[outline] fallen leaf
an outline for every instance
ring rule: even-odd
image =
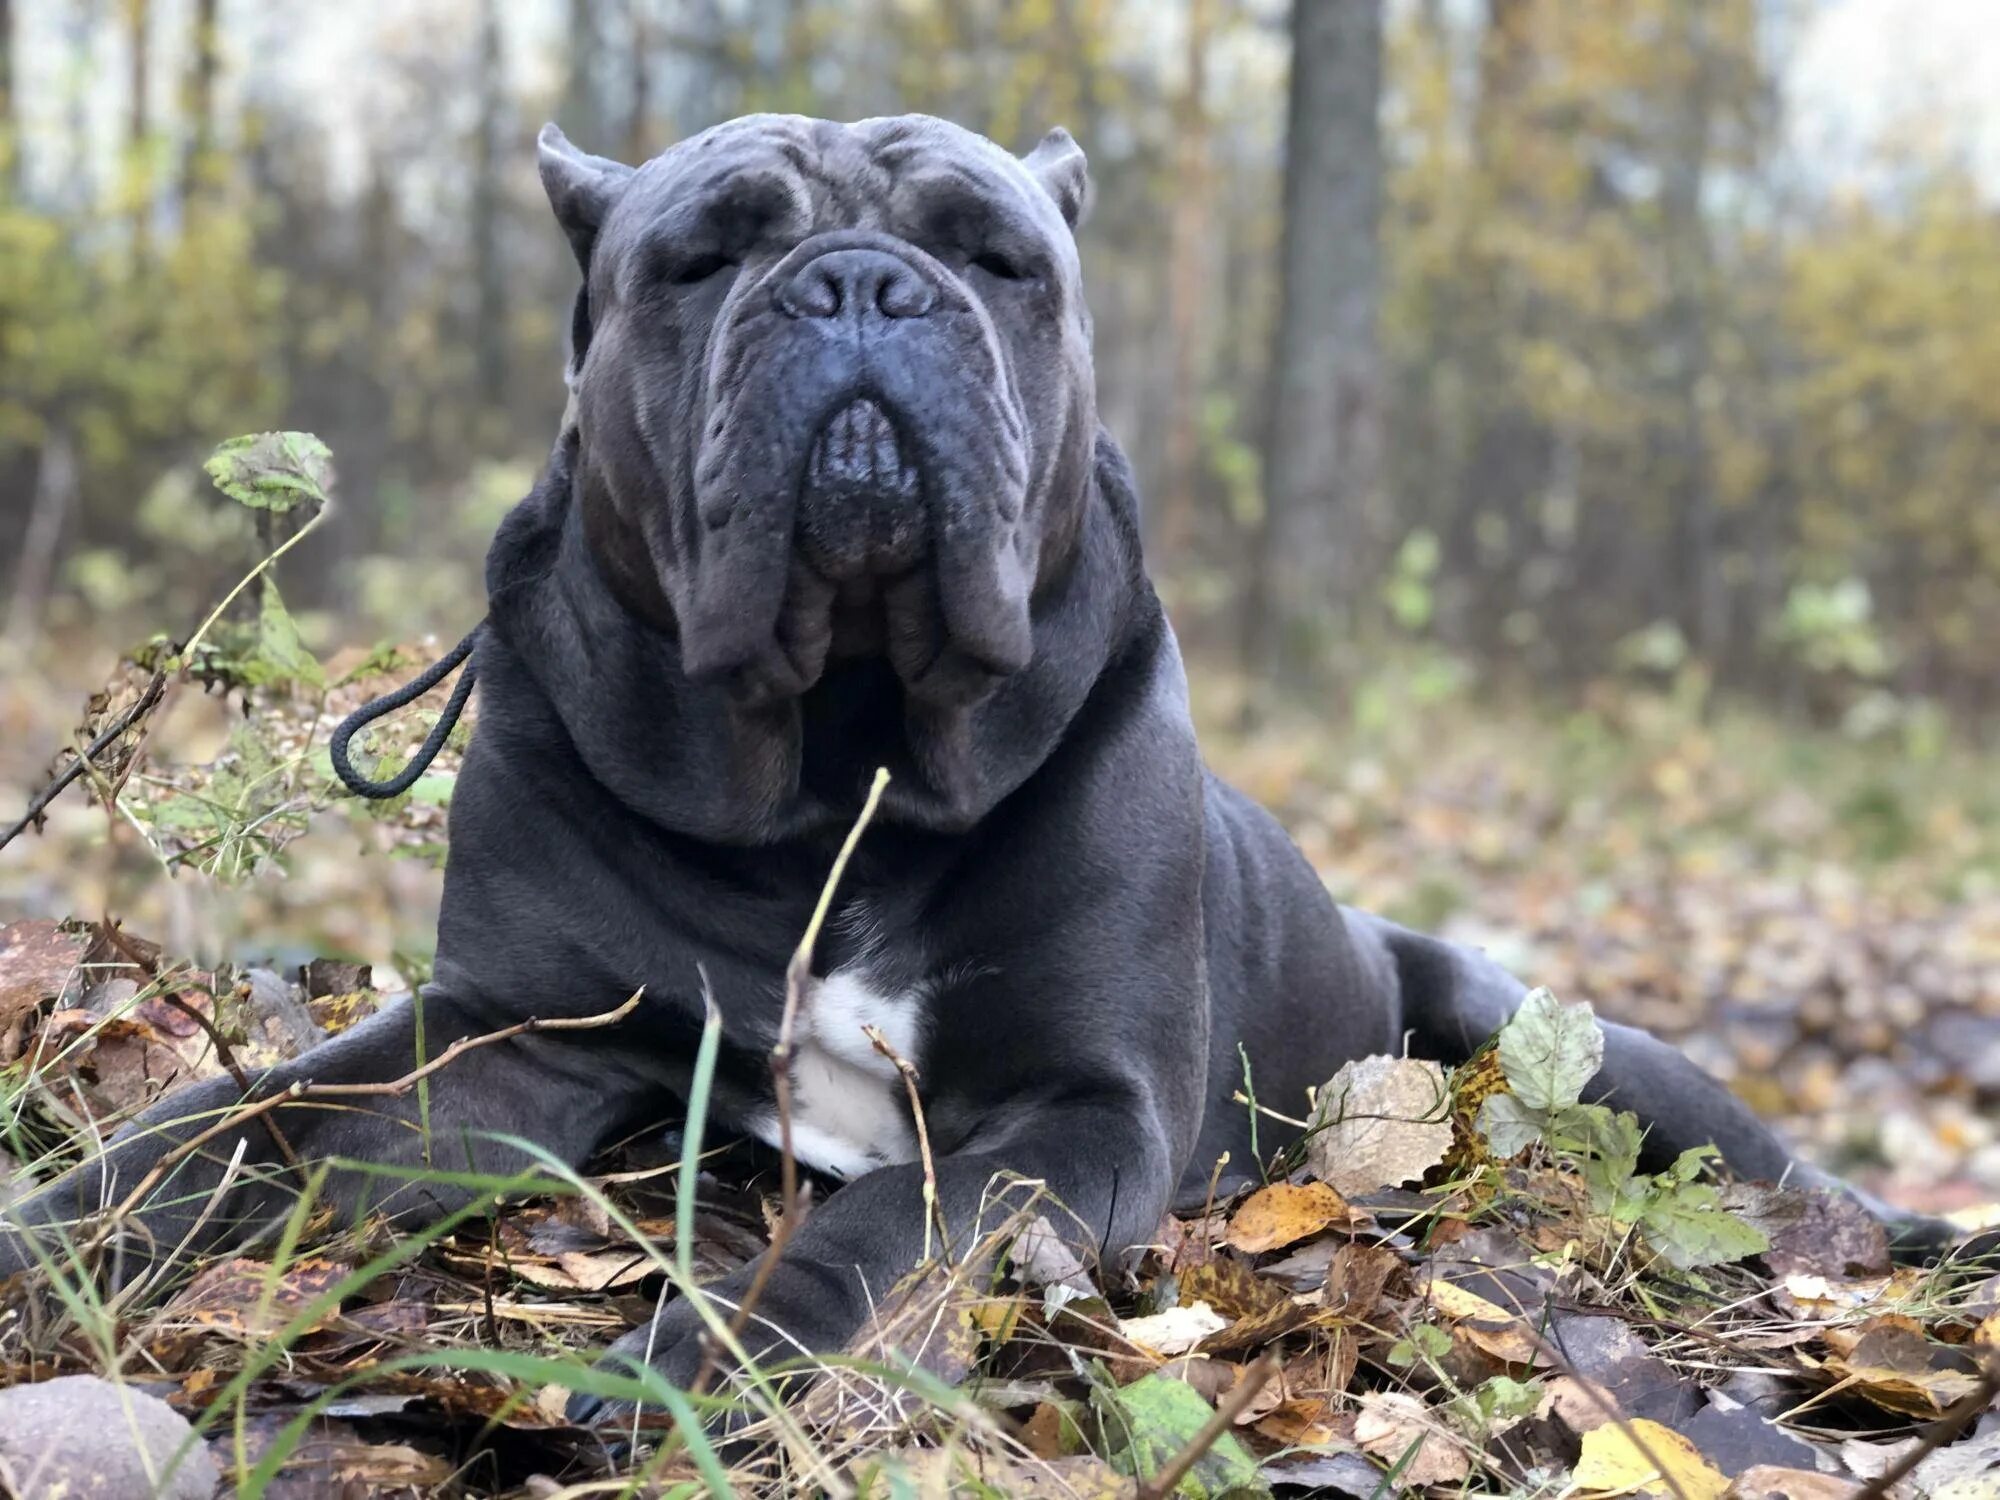
[[[1535,1334],[1525,1322],[1502,1307],[1445,1279],[1434,1277],[1425,1284],[1425,1299],[1477,1347],[1506,1366],[1531,1366],[1547,1362]]]
[[[1930,1453],[1918,1464],[1911,1477],[1917,1488],[1933,1500],[1995,1500],[2000,1494],[2000,1428],[1980,1436],[1967,1438]]]
[[[908,1495],[939,1496],[963,1494],[1002,1495],[1030,1500],[1130,1500],[1137,1486],[1096,1457],[1086,1455],[1023,1463],[989,1453],[914,1448],[893,1454],[865,1453],[854,1460],[856,1500],[897,1500]]]
[[[349,1274],[351,1267],[343,1262],[311,1257],[296,1259],[280,1269],[267,1262],[238,1257],[207,1266],[158,1313],[163,1323],[195,1327],[245,1340],[261,1339],[277,1332]],[[327,1308],[304,1332],[316,1331],[338,1317],[338,1305]]]
[[[1444,1159],[1452,1138],[1450,1099],[1442,1070],[1434,1062],[1377,1055],[1347,1064],[1321,1089],[1307,1150],[1311,1175],[1347,1198],[1417,1179]]]
[[[1230,1322],[1258,1315],[1292,1301],[1285,1289],[1263,1278],[1237,1257],[1219,1254],[1205,1264],[1189,1268],[1178,1279],[1179,1301],[1184,1305],[1203,1301]]]
[[[1143,1480],[1155,1474],[1193,1440],[1213,1414],[1207,1403],[1185,1383],[1153,1374],[1124,1387],[1097,1387],[1091,1395],[1102,1428],[1103,1450],[1116,1472]],[[1254,1461],[1234,1434],[1224,1433],[1197,1461],[1176,1492],[1193,1497],[1221,1496],[1262,1491]]]
[[[1948,1363],[1953,1353],[1931,1343],[1912,1329],[1885,1321],[1869,1329],[1847,1355],[1830,1358],[1825,1368],[1844,1384],[1885,1409],[1926,1419],[1935,1419],[1979,1386],[1978,1377],[1965,1368]]]
[[[1405,1490],[1433,1485],[1458,1483],[1470,1476],[1470,1460],[1461,1442],[1440,1424],[1421,1400],[1400,1391],[1363,1396],[1355,1422],[1354,1439],[1357,1446],[1399,1473],[1396,1483]]]
[[[60,1001],[82,962],[89,941],[87,935],[66,931],[54,920],[32,919],[11,922],[0,928],[0,1033],[4,1033],[29,1013],[43,1005]]]
[[[1234,1212],[1225,1242],[1239,1251],[1254,1254],[1286,1246],[1336,1225],[1348,1225],[1354,1221],[1353,1212],[1338,1192],[1323,1182],[1297,1184],[1280,1181],[1256,1191]]]
[[[1771,1245],[1762,1258],[1773,1273],[1784,1278],[1811,1272],[1835,1279],[1889,1275],[1891,1269],[1886,1229],[1855,1198],[1837,1191],[1773,1187],[1766,1184],[1731,1184],[1723,1193],[1723,1205],[1766,1235]]]
[[[1190,1351],[1205,1338],[1228,1327],[1230,1320],[1217,1313],[1206,1300],[1173,1307],[1152,1315],[1119,1320],[1119,1331],[1129,1341],[1161,1356],[1174,1356]]]
[[[1571,1476],[1579,1493],[1597,1496],[1616,1496],[1641,1491],[1675,1490],[1687,1500],[1719,1500],[1728,1491],[1730,1480],[1709,1464],[1686,1438],[1658,1423],[1640,1417],[1621,1424],[1606,1423],[1583,1434],[1581,1454]]]

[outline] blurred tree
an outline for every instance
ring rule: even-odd
[[[1377,343],[1382,195],[1381,108],[1384,16],[1380,0],[1293,0],[1292,57],[1285,144],[1284,227],[1279,266],[1281,310],[1272,359],[1262,563],[1248,603],[1252,664],[1296,676],[1307,663],[1321,659],[1335,609],[1352,608],[1352,588],[1366,576],[1370,510],[1377,502],[1382,392]]]
[[[762,107],[844,116],[926,108],[1025,149],[1051,124],[1068,124],[1089,151],[1097,196],[1082,234],[1103,415],[1139,468],[1155,570],[1190,648],[1247,642],[1250,666],[1299,674],[1327,651],[1328,628],[1418,636],[1497,675],[1566,684],[1643,658],[1782,700],[1838,708],[1842,694],[1801,688],[1870,641],[1867,695],[1930,695],[1970,711],[2000,707],[1988,644],[1999,635],[1999,355],[1977,310],[1999,295],[2000,227],[1989,185],[1916,154],[1874,158],[1881,185],[1857,201],[1788,149],[1782,82],[1808,0],[1416,0],[655,0],[525,7],[461,0],[357,12],[322,33],[314,11],[194,0],[0,0],[0,580],[16,620],[67,607],[71,567],[157,589],[221,563],[191,544],[171,567],[143,566],[197,531],[142,496],[222,436],[267,422],[321,431],[339,456],[343,508],[296,559],[286,592],[300,605],[401,597],[395,578],[449,577],[425,598],[464,595],[497,478],[538,462],[561,409],[561,340],[574,272],[535,189],[530,126],[551,113],[585,145],[639,159],[719,118]],[[333,96],[295,64],[334,33],[367,60]]]

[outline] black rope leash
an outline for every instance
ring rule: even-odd
[[[476,682],[476,663],[471,658],[484,621],[441,658],[404,685],[365,704],[344,719],[332,734],[328,751],[333,768],[343,783],[358,796],[377,800],[395,797],[407,791],[430,766],[459,720]],[[348,747],[353,736],[366,726],[424,695],[463,664],[465,669],[434,727],[404,769],[386,781],[371,781],[352,765]]]

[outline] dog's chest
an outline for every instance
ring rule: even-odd
[[[921,1043],[923,993],[919,990],[896,991],[880,987],[863,969],[851,967],[815,981],[799,1010],[793,1046],[791,1117],[792,1146],[796,1159],[824,1172],[851,1179],[878,1167],[917,1159],[916,1138],[904,1084],[895,1062],[876,1047],[866,1029],[874,1028],[897,1057],[916,1064]],[[752,1133],[775,1147],[782,1147],[781,1126],[775,1108],[751,1122]]]

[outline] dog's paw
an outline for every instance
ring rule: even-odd
[[[686,1390],[692,1386],[704,1361],[706,1325],[684,1298],[665,1306],[651,1323],[630,1330],[609,1346],[596,1362],[596,1368],[628,1377],[648,1367],[659,1372],[675,1389]],[[636,1403],[619,1398],[576,1392],[566,1404],[566,1418],[577,1426],[599,1426],[629,1418],[636,1409]]]
[[[783,1262],[772,1271],[755,1305],[753,1318],[737,1340],[746,1355],[770,1374],[774,1365],[800,1361],[808,1355],[841,1349],[858,1326],[866,1308],[853,1306],[843,1279],[800,1261]],[[628,1376],[648,1366],[676,1388],[687,1392],[706,1368],[710,1371],[707,1389],[720,1392],[737,1367],[734,1355],[718,1348],[711,1357],[711,1327],[692,1300],[683,1297],[664,1306],[651,1323],[630,1330],[611,1345],[596,1363],[599,1369]],[[578,1392],[567,1402],[566,1417],[576,1425],[599,1426],[631,1417],[635,1402]],[[727,1326],[747,1293],[753,1272],[748,1268],[710,1290],[714,1314]],[[723,1430],[733,1425],[729,1412],[714,1415],[711,1424]]]

